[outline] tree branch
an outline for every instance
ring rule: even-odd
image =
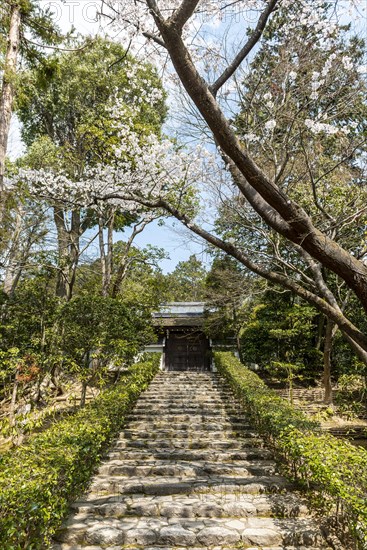
[[[287,238],[293,240],[295,236],[291,226],[279,215],[277,211],[270,206],[255,189],[251,186],[235,164],[229,157],[222,153],[222,157],[228,168],[236,185],[240,190],[251,206],[270,227]]]
[[[261,277],[294,293],[315,307],[338,325],[341,330],[348,335],[360,346],[367,351],[367,336],[356,327],[350,320],[345,317],[343,313],[332,306],[323,298],[304,288],[295,281],[285,276],[273,271],[269,271],[260,265],[256,264],[245,254],[234,245],[223,240],[191,221],[189,217],[170,204],[164,199],[150,200],[142,198],[140,199],[135,198],[134,200],[145,206],[152,208],[162,208],[184,224],[188,229],[214,246],[222,250],[237,260],[251,271]],[[112,193],[101,197],[96,197],[100,200],[118,199],[125,200],[132,200],[131,197],[127,197],[117,193]]]
[[[161,38],[157,36],[152,33],[148,32],[142,32],[143,36],[148,39],[153,41],[166,49],[166,46],[164,42]]]
[[[161,14],[157,4],[156,0],[146,0],[146,3],[153,18],[157,25],[159,26],[159,24],[163,24],[164,20]]]
[[[186,22],[191,18],[196,8],[200,1],[201,0],[183,0],[179,8],[175,10],[173,14],[168,21],[169,25],[174,27],[178,30],[181,31]]]
[[[310,255],[336,274],[340,276],[356,294],[364,308],[367,312],[367,267],[350,253],[313,225],[312,220],[302,206],[293,200],[266,175],[244,149],[208,86],[197,70],[180,34],[162,20],[156,19],[159,30],[165,42],[175,69],[184,87],[212,132],[219,146],[231,159],[249,183],[273,209],[277,211],[292,229],[290,239],[297,244],[301,245]]]
[[[272,271],[268,271],[261,266],[255,263],[247,256],[235,246],[217,237],[191,221],[186,215],[180,212],[164,200],[157,201],[157,205],[165,209],[182,222],[189,229],[216,247],[222,250],[236,259],[251,271],[257,274],[263,278],[294,293],[315,307],[338,325],[341,330],[347,334],[358,344],[365,350],[367,350],[367,336],[363,333],[350,321],[344,316],[340,309],[338,310],[332,306],[324,299],[304,288],[296,282],[282,275]]]
[[[126,246],[124,254],[119,266],[118,267],[116,276],[112,291],[112,297],[116,297],[121,287],[123,281],[127,273],[127,269],[129,265],[128,256],[134,240],[138,234],[139,234],[144,230],[147,225],[154,220],[150,218],[148,219],[144,219],[135,224],[133,228],[133,232],[126,243]]]
[[[261,15],[256,26],[249,39],[230,64],[219,77],[210,87],[211,93],[215,96],[219,90],[229,79],[249,54],[260,39],[266,26],[268,19],[277,6],[278,0],[270,0],[267,7]]]

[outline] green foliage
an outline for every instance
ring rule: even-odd
[[[229,352],[217,352],[215,355],[215,363],[218,370],[227,380],[234,390],[237,396],[241,398],[249,409],[250,414],[252,415],[258,429],[262,432],[269,433],[273,438],[277,438],[290,424],[299,429],[317,429],[317,424],[307,419],[303,413],[295,409],[286,401],[282,398],[277,396],[275,392],[269,389],[256,373],[248,369],[237,359]]]
[[[322,353],[315,349],[316,329],[315,319],[316,315],[315,309],[303,303],[298,303],[290,293],[279,293],[267,290],[259,299],[248,304],[249,313],[247,321],[241,333],[242,351],[246,361],[256,363],[268,370],[270,374],[275,374],[284,379],[289,379],[287,368],[280,369],[275,366],[290,364],[294,365],[293,371],[297,370],[297,376],[301,379],[307,378],[312,381],[320,375],[322,367]]]
[[[4,384],[9,376],[12,377],[15,373],[17,364],[19,360],[19,349],[15,347],[7,349],[6,351],[0,349],[0,385]]]
[[[152,340],[151,311],[150,305],[135,301],[133,295],[129,299],[103,297],[84,290],[67,303],[54,296],[54,271],[46,268],[35,273],[28,272],[29,276],[20,282],[14,295],[6,299],[0,331],[0,347],[8,352],[0,352],[0,390],[2,384],[5,392],[14,377],[15,367],[10,368],[9,355],[13,349],[17,349],[18,362],[25,356],[32,356],[39,369],[39,375],[41,379],[55,368],[61,369],[63,376],[76,374],[79,379],[86,380],[101,373],[103,366],[111,361],[129,363],[145,343]],[[98,359],[98,372],[90,368],[93,359]],[[26,381],[21,386],[25,387]]]
[[[44,59],[44,48],[49,45],[54,46],[60,45],[63,41],[69,37],[71,33],[68,35],[63,35],[54,20],[54,16],[52,8],[39,0],[19,0],[16,2],[5,0],[1,3],[0,12],[0,66],[2,69],[4,52],[6,45],[6,40],[9,30],[11,12],[15,5],[19,6],[21,19],[20,48],[20,52],[22,59],[26,61],[28,65],[35,65]]]
[[[35,273],[29,270],[28,275],[18,286],[15,294],[8,298],[6,302],[5,314],[3,314],[3,325],[0,330],[1,343],[4,348],[13,345],[25,351],[36,353],[43,351],[51,351],[47,347],[47,341],[51,334],[57,315],[58,301],[54,294],[54,269],[41,269]]]
[[[234,259],[228,256],[217,255],[206,278],[205,297],[207,311],[205,324],[207,333],[213,338],[228,341],[228,338],[236,338],[238,350],[241,354],[240,337],[244,324],[248,319],[248,302],[255,285],[258,292],[262,283],[246,273]]]
[[[103,355],[104,359],[109,359],[115,355],[122,357],[127,361],[132,359],[140,349],[141,345],[152,337],[148,316],[128,307],[117,299],[99,296],[88,295],[77,296],[68,302],[62,305],[59,316],[63,334],[62,341],[62,351],[79,365],[83,364],[85,357],[93,352]]]
[[[338,408],[338,413],[347,418],[352,419],[366,415],[366,393],[367,391],[365,378],[359,375],[351,374],[342,374],[338,380],[338,390],[335,397],[335,402]]]
[[[321,434],[318,424],[309,420],[302,412],[298,411],[268,388],[256,374],[248,369],[230,353],[215,353],[215,361],[218,371],[230,385],[259,430],[266,438],[281,460],[289,476],[312,488],[314,502],[324,510],[331,510],[338,522],[353,535],[360,548],[364,548],[367,541],[367,503],[365,497],[367,490],[367,452],[363,449],[355,447],[328,434]]]
[[[117,96],[127,105],[133,102],[131,85],[129,85],[129,70],[132,65],[138,66],[137,75],[143,89],[157,88],[161,90],[161,83],[153,67],[149,64],[140,64],[117,43],[102,38],[88,39],[82,48],[77,43],[73,52],[59,53],[49,56],[45,62],[37,68],[22,74],[22,83],[18,91],[16,103],[18,115],[22,123],[22,136],[27,145],[32,146],[23,162],[34,168],[44,167],[46,162],[41,153],[42,149],[46,150],[50,168],[62,167],[71,177],[80,177],[86,165],[90,166],[102,162],[107,163],[113,159],[112,148],[118,144],[118,138],[110,111]],[[141,101],[139,115],[134,122],[137,133],[143,136],[150,132],[159,133],[166,111],[164,97],[153,106],[146,101]]]
[[[178,263],[174,271],[166,276],[169,300],[170,301],[202,301],[205,297],[205,283],[206,271],[201,261],[197,259],[195,255],[191,255],[187,261],[182,261]]]
[[[152,378],[157,373],[159,362],[159,354],[144,363],[138,363],[131,367],[126,376],[115,386],[103,392],[89,405],[70,418],[55,424],[49,429],[32,437],[26,445],[0,458],[0,547],[8,550],[39,549],[47,545],[68,510],[68,503],[85,489],[87,483],[107,445],[121,428],[127,413],[141,391],[145,389]]]

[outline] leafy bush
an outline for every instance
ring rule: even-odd
[[[72,417],[57,423],[44,432],[33,436],[25,446],[0,458],[0,547],[5,550],[40,549],[48,545],[52,536],[68,509],[68,502],[82,492],[107,445],[122,426],[126,414],[142,390],[144,390],[158,370],[159,358],[158,354],[151,359],[132,366],[122,380],[114,387],[104,391],[91,403]]]
[[[366,406],[366,398],[367,390],[364,376],[353,374],[342,374],[338,380],[338,390],[336,393],[335,402],[338,408],[338,413],[349,419],[353,419],[365,415],[367,411]]]
[[[258,429],[265,437],[285,466],[286,472],[289,476],[312,488],[313,500],[323,511],[332,510],[335,523],[339,525],[341,531],[346,531],[353,537],[358,547],[366,549],[367,537],[367,453],[365,449],[355,447],[328,434],[322,434],[318,424],[309,420],[302,412],[294,409],[288,402],[277,396],[275,392],[269,389],[257,375],[248,369],[229,352],[216,352],[215,361],[218,371],[230,385],[256,425]]]

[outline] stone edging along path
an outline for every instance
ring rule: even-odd
[[[155,378],[148,389],[140,396],[126,426],[93,479],[89,491],[73,505],[74,512],[60,530],[52,550],[118,550],[122,548],[168,549],[201,548],[211,549],[292,550],[330,549],[322,528],[311,515],[304,501],[289,481],[277,473],[276,464],[260,438],[238,409],[230,391],[223,387],[215,374],[186,372],[161,372]]]

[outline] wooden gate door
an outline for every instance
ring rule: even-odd
[[[171,331],[166,343],[166,368],[170,371],[195,371],[197,372],[210,370],[209,351],[209,343],[204,333],[197,332],[193,333],[177,332],[177,333]]]

